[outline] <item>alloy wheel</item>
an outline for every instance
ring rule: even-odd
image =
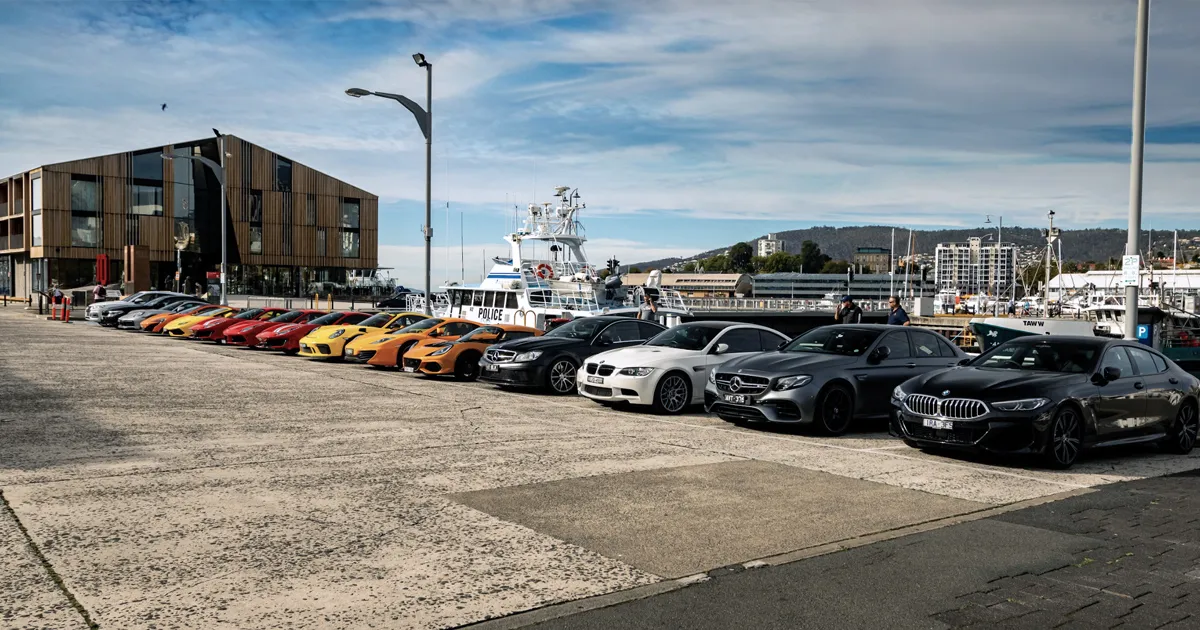
[[[472,381],[477,378],[479,370],[478,362],[471,356],[466,356],[458,359],[458,366],[456,370],[456,375],[459,379],[467,381]]]
[[[564,359],[556,362],[552,365],[550,375],[550,385],[554,392],[560,394],[566,394],[575,389],[576,383],[576,367],[568,360]]]
[[[659,404],[663,411],[673,414],[682,411],[688,403],[690,396],[689,387],[684,378],[676,374],[669,374],[663,380],[659,387]]]
[[[1175,427],[1171,432],[1168,444],[1170,450],[1175,453],[1186,454],[1190,452],[1195,445],[1200,427],[1200,417],[1195,406],[1191,404],[1184,404],[1179,410]]]
[[[1081,446],[1079,417],[1073,409],[1065,408],[1056,416],[1053,426],[1050,446],[1054,464],[1063,467],[1068,467],[1077,459]]]
[[[821,407],[821,423],[827,432],[834,435],[840,435],[848,430],[852,418],[853,404],[851,396],[841,388],[835,388],[828,391],[825,395]]]

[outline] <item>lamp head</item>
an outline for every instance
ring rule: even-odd
[[[166,160],[173,160],[175,156],[164,153],[160,153],[160,158]]]
[[[345,90],[346,94],[353,97],[358,98],[372,94],[370,91],[359,88],[352,88]]]
[[[421,67],[426,67],[430,65],[426,60],[425,56],[421,53],[413,53],[413,58],[417,65]]]

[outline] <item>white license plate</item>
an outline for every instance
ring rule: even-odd
[[[733,395],[727,394],[723,396],[725,402],[740,404],[746,404],[747,400],[747,395]]]
[[[409,366],[404,366],[402,369],[403,372],[415,372],[417,368]]]
[[[595,384],[603,384],[604,382],[603,377],[593,376],[587,376],[587,382]]]
[[[948,420],[942,420],[927,418],[923,419],[923,426],[929,428],[940,430],[953,430],[953,422]]]
[[[495,372],[499,370],[498,366],[494,364],[488,364],[484,366],[485,371]]]

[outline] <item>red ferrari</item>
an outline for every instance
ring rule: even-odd
[[[220,342],[224,339],[223,331],[236,324],[250,321],[265,322],[288,312],[288,309],[279,307],[270,307],[266,308],[254,308],[245,310],[232,317],[213,318],[191,327],[192,338]]]
[[[354,325],[364,320],[370,316],[365,313],[342,311],[336,311],[304,323],[294,323],[286,324],[258,334],[259,341],[256,347],[277,350],[283,350],[285,354],[293,355],[299,352],[299,341],[310,332],[322,326],[333,325]]]
[[[293,323],[306,323],[312,320],[327,315],[326,311],[311,309],[291,310],[267,321],[248,321],[236,322],[222,331],[224,343],[230,345],[255,347],[259,342],[258,335],[269,330]]]

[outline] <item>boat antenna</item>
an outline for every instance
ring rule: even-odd
[[[465,283],[465,253],[463,219],[463,212],[460,210],[460,286]]]

